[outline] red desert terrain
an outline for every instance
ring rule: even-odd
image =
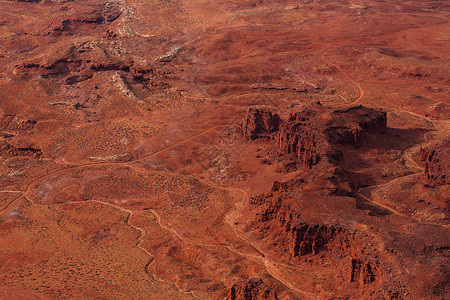
[[[449,157],[450,9],[449,1],[389,0],[0,0],[0,299],[220,299],[239,300],[284,299],[450,299]]]

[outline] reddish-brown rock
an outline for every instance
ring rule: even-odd
[[[325,133],[327,134],[331,143],[340,143],[342,144],[347,143],[355,145],[359,145],[361,141],[361,136],[366,132],[376,132],[386,128],[386,112],[384,112],[362,106],[358,106],[342,110],[337,110],[332,112],[330,121],[326,125]]]
[[[378,262],[368,255],[368,250],[364,248],[364,243],[357,238],[355,233],[337,224],[311,223],[304,219],[301,212],[293,204],[296,200],[290,196],[291,192],[301,188],[304,180],[295,179],[283,183],[275,182],[270,192],[252,197],[249,202],[257,207],[259,212],[252,223],[253,227],[274,243],[277,253],[287,253],[286,261],[296,261],[304,256],[311,256],[316,257],[324,253],[331,253],[339,256],[329,259],[338,266],[338,261],[349,259],[350,263],[343,264],[347,282],[356,282],[361,286],[377,281],[380,275]]]
[[[2,0],[0,19],[0,278],[0,299],[191,299],[256,298],[307,299],[450,299],[449,275],[448,184],[445,143],[449,126],[447,41],[442,38],[448,30],[448,5],[443,1],[380,1],[206,0],[160,1],[138,0]],[[230,124],[251,107],[249,117],[240,128],[247,141]],[[422,166],[416,153],[419,148],[429,147]]]
[[[377,279],[377,268],[370,262],[366,262],[359,259],[353,259],[352,257],[351,262],[350,282],[357,282],[361,285],[363,285],[371,283]]]
[[[366,132],[378,132],[386,128],[386,113],[381,111],[361,106],[353,107],[343,110],[332,110],[323,106],[319,102],[304,108],[301,112],[291,113],[287,120],[281,120],[278,115],[266,109],[250,109],[244,124],[240,125],[240,131],[250,140],[265,136],[270,136],[276,140],[280,152],[284,154],[293,154],[299,164],[308,169],[317,164],[326,156],[336,160],[341,155],[340,151],[333,148],[333,144],[352,144],[356,146],[361,143],[361,136]]]
[[[318,143],[324,142],[320,132],[313,127],[311,123],[315,121],[314,118],[318,114],[311,110],[307,109],[299,113],[294,113],[290,115],[289,119],[282,123],[277,139],[279,149],[284,153],[289,154],[293,154],[300,163],[306,168],[310,168],[318,163],[321,158],[321,150],[318,149]]]
[[[19,156],[27,156],[38,157],[42,155],[42,153],[41,149],[36,148],[29,144],[19,145],[14,145],[9,142],[6,140],[0,140],[0,156],[6,157]]]
[[[427,148],[421,148],[421,160],[425,162],[425,173],[428,187],[435,187],[444,185],[448,184],[448,180],[450,167],[450,148],[446,145],[435,145]]]
[[[267,109],[263,108],[250,108],[246,119],[243,124],[239,125],[239,131],[246,137],[251,140],[262,137],[277,131],[281,123],[279,115]]]
[[[253,278],[248,280],[239,282],[234,284],[231,288],[228,294],[227,300],[278,300],[277,293],[267,286],[261,279],[257,278]]]
[[[0,117],[0,131],[15,132],[30,132],[34,127],[37,121],[33,120],[29,120],[19,116],[15,115],[6,115],[6,114]]]

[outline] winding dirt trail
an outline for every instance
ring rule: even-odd
[[[181,293],[187,294],[191,294],[195,298],[202,299],[196,296],[193,291],[185,291],[180,288],[177,284],[173,282],[167,281],[157,276],[154,271],[151,273],[148,271],[152,265],[156,263],[156,259],[154,255],[147,251],[142,245],[145,241],[144,239],[145,233],[145,229],[134,225],[130,223],[131,218],[135,212],[113,204],[106,202],[97,200],[75,201],[71,201],[62,203],[50,204],[42,204],[36,203],[32,200],[23,195],[25,200],[31,203],[31,205],[36,206],[46,207],[59,206],[69,204],[74,204],[95,203],[111,207],[126,214],[125,223],[126,225],[135,230],[139,231],[139,235],[137,241],[136,247],[149,257],[149,261],[145,264],[144,271],[150,275],[157,281],[167,284],[175,286],[177,290]]]
[[[236,212],[236,210],[230,213],[226,216],[224,221],[231,227],[236,237],[252,247],[259,254],[257,255],[242,252],[236,250],[228,244],[223,243],[213,244],[208,244],[190,241],[189,241],[184,238],[174,229],[162,224],[161,216],[154,210],[150,210],[155,216],[160,227],[169,232],[180,240],[181,242],[197,246],[210,247],[225,247],[232,252],[248,259],[259,261],[260,263],[272,277],[284,285],[289,289],[295,292],[315,299],[319,299],[315,295],[299,289],[287,280],[283,278],[277,270],[276,266],[280,265],[286,268],[291,268],[292,266],[279,262],[276,262],[263,253],[255,244],[238,234],[235,227],[232,223],[230,216]],[[200,182],[201,182],[206,184],[213,188],[218,189],[225,190],[229,192],[236,191],[244,195],[242,201],[236,203],[236,205],[242,205],[248,198],[247,192],[238,188],[228,188],[214,185],[204,180],[191,176]],[[161,172],[157,173],[165,173],[169,175],[173,175],[180,176],[180,174]]]
[[[377,202],[370,198],[365,196],[358,193],[355,194],[356,198],[358,198],[358,197],[364,200],[377,206],[385,209],[394,214],[398,216],[406,216],[406,215],[392,208],[381,203]]]
[[[229,248],[232,251],[241,255],[248,257],[256,258],[265,268],[268,273],[275,279],[284,285],[290,290],[294,292],[314,299],[319,299],[316,295],[305,291],[298,288],[289,281],[282,277],[280,273],[277,268],[278,265],[282,266],[286,268],[292,268],[292,265],[288,265],[280,262],[276,262],[267,255],[254,243],[250,241],[238,233],[234,224],[235,219],[232,217],[236,218],[235,214],[239,211],[238,205],[242,207],[243,203],[247,200],[248,196],[247,192],[243,190],[239,189],[234,189],[244,193],[244,197],[242,201],[237,203],[235,210],[231,212],[225,217],[225,221],[232,229],[237,238],[238,238],[254,248],[258,255],[255,255],[239,253]]]
[[[24,191],[1,191],[8,192],[20,193],[20,195],[11,200],[0,212],[2,214],[6,211],[17,201],[23,198],[34,206],[40,206],[47,207],[70,204],[95,203],[111,207],[124,213],[127,215],[125,222],[127,225],[140,233],[136,247],[149,257],[150,259],[145,268],[146,270],[155,280],[175,286],[179,292],[192,295],[195,298],[200,298],[192,291],[185,291],[178,284],[160,278],[153,272],[148,271],[156,262],[155,257],[143,247],[145,233],[145,229],[134,225],[129,222],[136,211],[130,210],[111,203],[97,200],[75,201],[53,204],[42,204],[36,203],[28,197],[34,187],[44,180],[54,175],[91,167],[112,166],[127,166],[137,171],[137,168],[130,164],[150,158],[215,130],[215,129],[228,127],[231,125],[217,125],[191,136],[148,155],[132,160],[125,162],[109,162],[89,163],[76,165],[63,169],[56,170],[48,173],[35,179],[28,184]],[[225,220],[231,227],[237,238],[252,246],[257,251],[258,255],[249,254],[238,251],[229,245],[224,243],[216,244],[208,244],[189,241],[180,236],[176,230],[167,226],[162,223],[160,215],[154,210],[150,210],[152,214],[156,217],[158,223],[161,228],[171,233],[184,243],[197,246],[210,247],[225,247],[230,251],[251,260],[259,260],[261,265],[266,269],[268,273],[292,291],[317,299],[315,295],[308,293],[297,288],[281,276],[274,266],[277,265],[290,266],[280,263],[276,263],[271,260],[251,242],[239,235],[232,224]],[[226,190],[230,192],[238,192],[244,194],[241,205],[248,197],[247,191],[237,188],[227,188],[214,185],[207,181],[196,177],[189,176],[207,185],[216,189]],[[146,171],[138,170],[140,172],[159,174],[163,174],[173,176],[187,176],[175,173],[158,171]]]
[[[197,246],[210,247],[224,246],[225,244],[220,243],[216,244],[208,244],[195,242],[187,240],[180,235],[176,230],[163,224],[161,216],[153,209],[152,209],[150,210],[149,210],[156,218],[159,226],[163,229],[171,233],[183,243]]]
[[[136,169],[131,163],[139,162],[155,156],[220,128],[230,127],[230,125],[217,125],[200,132],[145,156],[124,162],[119,161],[76,164],[63,169],[55,170],[37,178],[28,183],[24,191],[5,190],[0,192],[5,193],[18,193],[20,194],[9,202],[0,212],[1,215],[6,211],[17,201],[23,198],[30,202],[32,205],[49,207],[50,206],[68,204],[79,204],[87,202],[100,204],[111,207],[126,214],[125,224],[135,230],[139,231],[136,247],[149,257],[149,261],[145,267],[146,271],[158,281],[173,285],[177,288],[180,293],[189,294],[196,298],[200,298],[192,291],[183,290],[177,283],[168,281],[158,277],[155,273],[155,267],[151,273],[149,269],[157,263],[155,257],[142,246],[145,241],[144,239],[146,234],[145,229],[134,225],[131,222],[133,215],[139,211],[130,210],[111,203],[97,200],[75,201],[58,204],[39,204],[34,202],[29,197],[32,189],[44,180],[49,178],[54,175],[91,167],[116,166],[127,166]],[[232,219],[232,214],[237,212],[237,209],[233,212],[226,216],[225,221],[230,227],[238,239],[251,246],[258,255],[237,251],[227,243],[210,244],[200,243],[188,240],[182,237],[175,229],[163,224],[162,219],[156,210],[149,210],[155,217],[160,227],[164,230],[169,232],[183,243],[203,247],[225,247],[230,251],[246,258],[260,263],[272,277],[284,285],[290,290],[294,292],[313,299],[319,299],[316,295],[310,293],[299,289],[280,274],[278,266],[289,268],[293,267],[283,263],[277,262],[270,258],[252,242],[247,239],[238,233]],[[364,98],[365,92],[361,85],[356,81],[339,66],[328,59],[326,55],[332,51],[341,47],[354,45],[337,45],[327,49],[320,54],[320,58],[327,64],[336,68],[340,73],[354,84],[358,88],[359,96],[351,102],[340,95],[338,96],[346,102],[345,105],[357,105]],[[248,197],[247,191],[237,188],[216,186],[205,180],[191,176],[189,176],[195,179],[214,188],[243,194],[242,201],[236,205],[243,205]],[[373,200],[365,196],[358,194],[357,196],[375,205],[382,207],[399,216],[406,216],[406,215],[394,209]],[[422,168],[415,163],[409,151],[404,153],[406,160],[411,166],[416,166],[417,170]],[[181,174],[157,171],[146,171],[146,173],[159,173],[174,176],[187,176]],[[397,178],[384,184],[371,187],[381,187],[385,185],[390,184],[402,178]],[[417,115],[432,122],[429,118]]]
[[[23,198],[28,201],[33,205],[40,206],[51,206],[56,204],[44,205],[46,204],[37,204],[27,197],[30,193],[32,189],[42,181],[54,175],[88,167],[94,167],[119,165],[129,165],[132,163],[145,160],[175,147],[204,135],[216,129],[221,128],[229,127],[229,125],[217,125],[189,137],[173,144],[165,147],[151,154],[126,162],[89,163],[76,165],[63,169],[56,170],[39,177],[27,184],[27,185],[24,191],[2,191],[5,192],[21,193],[17,197],[13,198],[0,212],[1,215],[6,211],[17,201]],[[138,238],[138,242],[136,246],[138,248],[150,257],[151,261],[145,266],[148,270],[150,266],[155,263],[155,257],[141,246],[144,241],[145,229],[132,225],[129,221],[134,211],[132,211],[110,203],[96,200],[89,200],[83,202],[91,202],[98,203],[112,207],[127,214],[126,224],[131,227],[140,232],[140,236]],[[153,273],[152,276],[157,280],[165,283],[172,284],[182,293],[190,294],[195,298],[199,298],[191,291],[184,291],[175,283],[165,281],[159,278]],[[65,202],[68,203],[84,203],[76,201],[74,202]]]
[[[319,56],[324,62],[331,66],[335,67],[340,73],[354,84],[358,88],[359,94],[358,98],[353,101],[354,102],[348,103],[348,102],[344,97],[340,96],[343,100],[344,99],[347,105],[355,105],[359,103],[363,98],[365,96],[365,92],[361,85],[356,81],[338,65],[330,61],[326,56],[328,53],[341,47],[348,46],[354,46],[356,45],[348,44],[345,44],[341,45],[337,45],[333,46],[322,52]]]
[[[341,45],[336,45],[329,48],[322,52],[319,56],[325,63],[331,66],[336,68],[340,73],[354,84],[357,88],[359,92],[359,95],[354,101],[350,102],[346,98],[341,95],[337,95],[348,105],[353,106],[359,104],[361,100],[365,97],[366,93],[362,86],[338,65],[329,60],[326,56],[328,53],[341,47],[349,46],[356,47],[362,45],[350,44],[339,44]],[[396,111],[407,113],[417,117],[428,121],[434,124],[436,120],[434,120],[426,116],[423,116],[413,112],[401,109],[396,109]],[[438,104],[444,102],[435,101]],[[370,46],[375,46],[374,44]]]
[[[422,172],[424,171],[424,167],[421,166],[413,159],[412,154],[417,148],[420,148],[420,146],[416,146],[418,147],[412,147],[404,151],[403,157],[405,158],[405,165],[410,165],[408,166],[410,169],[414,169],[418,172]]]
[[[299,289],[297,288],[288,281],[283,278],[277,271],[276,267],[277,263],[271,262],[266,259],[264,259],[264,264],[267,270],[271,276],[279,281],[291,290],[308,297],[311,298],[316,299],[320,299],[315,295]]]
[[[9,202],[0,212],[0,214],[4,213],[13,203],[19,199],[24,196],[28,196],[32,188],[36,186],[39,182],[52,176],[57,174],[64,173],[70,171],[79,170],[88,167],[96,167],[117,165],[120,166],[126,166],[132,163],[142,161],[155,156],[182,144],[195,139],[208,133],[216,129],[230,127],[230,125],[217,125],[189,137],[180,141],[165,147],[155,152],[145,156],[125,162],[121,161],[89,163],[81,164],[74,165],[63,169],[59,169],[48,173],[35,179],[28,184],[27,185],[24,191],[21,191],[22,195],[20,195]]]
[[[340,95],[338,95],[345,103],[346,106],[353,106],[359,104],[366,94],[361,85],[356,81],[338,65],[329,60],[326,56],[328,53],[341,47],[350,46],[360,46],[353,44],[343,44],[339,45],[336,45],[329,48],[322,52],[319,56],[325,63],[336,68],[340,73],[354,84],[358,89],[359,95],[351,104],[347,99]],[[409,176],[414,176],[425,169],[421,166],[413,159],[412,154],[416,147],[412,147],[404,151],[403,156],[406,166],[414,173],[399,177],[385,183],[368,187],[369,189],[381,188]],[[375,205],[384,208],[398,216],[409,217],[405,214],[397,210],[369,198],[357,192],[355,196]],[[407,113],[430,122],[434,127],[436,121],[426,116],[422,116],[413,112],[401,109],[396,109],[396,111]],[[436,225],[447,229],[450,226],[415,220],[416,222],[431,225]]]
[[[226,217],[225,222],[230,226],[237,238],[243,241],[254,248],[258,255],[246,253],[236,250],[227,243],[208,244],[191,241],[184,238],[174,229],[163,224],[161,216],[153,208],[150,211],[155,217],[159,226],[164,230],[169,232],[183,243],[201,247],[224,247],[236,254],[250,260],[257,262],[266,269],[268,274],[292,291],[314,299],[319,299],[315,295],[299,289],[283,277],[278,270],[276,266],[282,266],[286,268],[291,268],[292,266],[279,262],[276,262],[263,253],[255,244],[238,234],[235,227],[232,223],[230,218]],[[182,289],[177,283],[162,279],[155,274],[155,266],[152,273],[149,271],[152,266],[156,264],[156,258],[141,245],[145,242],[145,229],[132,224],[131,219],[134,214],[142,211],[133,211],[111,203],[98,200],[72,201],[62,203],[46,204],[37,203],[23,194],[22,197],[34,206],[48,207],[65,205],[66,204],[74,204],[95,203],[111,207],[126,214],[125,224],[135,230],[139,231],[138,241],[136,247],[149,257],[150,261],[146,264],[145,269],[155,280],[168,284],[174,285],[180,293],[190,294],[195,298],[202,299],[196,295],[194,291],[187,291]],[[237,188],[228,188],[214,185],[207,181],[193,176],[179,174],[170,172],[158,171],[150,171],[138,170],[136,171],[151,174],[162,174],[172,176],[184,176],[191,177],[213,188],[218,189],[226,190],[230,192],[238,192],[244,194],[242,201],[237,203],[237,205],[243,205],[243,203],[248,197],[247,191]],[[234,211],[229,214],[236,213]]]
[[[364,200],[377,206],[385,209],[396,215],[401,217],[405,217],[413,221],[413,223],[425,224],[428,225],[441,227],[446,229],[450,227],[450,225],[446,225],[418,220],[411,216],[405,213],[403,213],[393,208],[361,194],[358,191],[356,194],[355,192],[355,197],[358,197]],[[412,173],[414,174],[410,174],[403,176],[399,177],[385,183],[368,187],[367,189],[371,190],[372,189],[381,188],[397,181],[405,179],[407,177],[416,176],[419,174],[417,173]]]

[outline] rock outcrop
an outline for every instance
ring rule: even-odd
[[[116,56],[107,49],[104,49],[102,44],[95,42],[84,42],[74,44],[68,49],[54,57],[49,57],[42,60],[29,61],[16,65],[16,69],[15,73],[25,78],[36,74],[46,79],[59,82],[66,85],[71,85],[91,79],[95,73],[113,71],[120,72],[121,76],[125,78],[128,84],[133,85],[145,90],[150,89],[158,89],[167,88],[167,84],[162,77],[165,76],[163,71],[155,71],[151,66],[143,66],[131,60],[133,59]]]
[[[279,127],[281,123],[281,119],[278,114],[274,113],[267,109],[263,108],[250,108],[245,122],[239,126],[239,131],[246,137],[251,140],[266,136],[275,132],[278,131]]]
[[[319,163],[323,158],[327,157],[337,160],[340,155],[340,150],[334,149],[336,144],[351,144],[355,146],[360,145],[362,136],[367,132],[376,132],[386,128],[386,113],[381,111],[361,106],[353,107],[343,110],[332,110],[323,106],[318,102],[296,113],[291,113],[287,120],[282,120],[277,114],[265,109],[250,109],[246,119],[239,127],[239,131],[246,137],[251,140],[263,137],[269,137],[276,141],[278,148],[282,154],[293,154],[299,164],[308,169]]]
[[[33,120],[29,120],[19,116],[15,115],[8,115],[6,114],[0,117],[0,131],[28,133],[32,131],[37,121]]]
[[[321,159],[321,155],[317,147],[317,143],[321,140],[320,132],[311,126],[311,117],[316,114],[308,109],[302,112],[291,114],[288,120],[282,123],[277,138],[279,149],[286,154],[293,154],[300,163],[306,168],[310,168],[318,163]]]
[[[315,257],[325,253],[330,253],[331,260],[343,260],[348,259],[350,263],[345,263],[347,282],[358,282],[360,286],[366,285],[378,280],[379,272],[378,263],[367,256],[362,242],[357,239],[354,234],[347,229],[337,224],[312,223],[305,220],[299,210],[290,204],[295,201],[289,194],[302,186],[303,180],[294,179],[283,183],[275,182],[270,192],[256,196],[250,197],[250,204],[257,207],[258,212],[251,226],[263,235],[271,240],[278,253],[286,253],[285,260],[295,261],[305,256]],[[335,261],[336,266],[341,264]]]
[[[229,300],[278,300],[277,293],[267,286],[261,279],[257,278],[253,278],[248,280],[242,281],[234,284],[231,288],[226,299]]]
[[[258,205],[263,207],[262,211],[257,217],[254,225],[258,227],[262,224],[271,221],[271,225],[276,231],[285,236],[285,240],[284,244],[287,248],[290,256],[292,258],[309,254],[315,255],[322,251],[327,249],[327,245],[343,230],[341,228],[333,225],[315,224],[309,224],[303,220],[301,214],[284,201],[286,197],[285,193],[287,193],[292,190],[292,186],[297,186],[302,183],[294,180],[283,183],[275,182],[272,189],[269,193],[264,194],[250,198],[250,203],[254,205]]]
[[[41,156],[43,154],[42,153],[41,149],[34,147],[30,144],[21,145],[17,146],[10,143],[4,139],[0,141],[0,156],[4,157],[25,156],[33,157],[37,158]]]
[[[361,286],[374,282],[377,278],[377,268],[370,262],[366,262],[359,259],[355,259],[351,258],[351,263],[350,282],[358,282]]]
[[[343,110],[336,110],[331,113],[331,120],[326,125],[325,133],[331,143],[347,144],[359,145],[361,141],[361,136],[366,132],[376,132],[386,128],[386,120],[387,122],[386,112],[384,112],[361,106],[353,107]]]
[[[81,30],[80,26],[87,25],[85,30],[89,29],[89,25],[98,25],[111,23],[120,17],[122,13],[121,8],[117,3],[111,2],[107,2],[104,4],[94,4],[90,3],[80,4],[78,13],[66,14],[66,18],[54,21],[54,23],[50,27],[49,33],[59,35],[63,33],[68,34],[76,34],[77,30]]]
[[[450,147],[447,145],[434,145],[427,148],[421,148],[421,160],[425,162],[425,173],[427,182],[426,186],[432,188],[445,185],[449,183],[448,179],[449,175],[448,173],[450,169]]]

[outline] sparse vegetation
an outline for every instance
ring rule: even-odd
[[[446,299],[448,234],[448,138],[450,102],[446,94],[449,59],[445,52],[449,18],[443,1],[294,1],[264,0],[182,1],[2,0],[0,60],[0,159],[2,163],[0,199],[0,299],[253,299],[427,299],[431,297]]]

